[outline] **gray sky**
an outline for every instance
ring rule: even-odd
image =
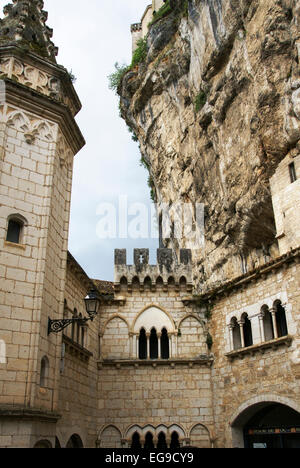
[[[54,30],[53,41],[59,48],[58,62],[73,72],[77,79],[75,86],[82,103],[82,109],[76,119],[86,140],[86,146],[75,158],[69,246],[70,251],[89,275],[94,278],[109,280],[113,279],[114,248],[128,248],[128,261],[132,261],[132,248],[137,247],[148,247],[152,249],[152,261],[156,262],[154,257],[157,241],[149,239],[129,240],[122,239],[102,240],[97,237],[96,228],[99,218],[96,213],[98,205],[103,202],[116,201],[119,194],[128,196],[129,201],[146,203],[150,206],[150,193],[147,184],[147,172],[139,164],[140,157],[137,143],[133,142],[124,121],[119,118],[118,99],[108,88],[108,76],[114,69],[115,62],[130,64],[131,58],[131,45],[130,24],[140,21],[145,8],[152,0],[89,0],[85,3],[80,0],[45,0],[45,9],[49,14],[47,25]],[[1,2],[2,6],[6,4],[6,0]]]

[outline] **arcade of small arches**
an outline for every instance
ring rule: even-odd
[[[147,291],[147,290],[151,291],[162,290],[168,291],[170,289],[174,289],[177,291],[188,291],[192,290],[192,285],[188,283],[188,282],[185,276],[180,276],[182,277],[176,279],[173,275],[165,278],[161,276],[153,279],[149,276],[146,276],[143,280],[139,276],[135,276],[129,280],[124,275],[120,280],[119,284],[115,284],[115,289],[118,290],[131,291],[129,290]]]
[[[96,444],[100,448],[130,448],[134,450],[138,450],[143,449],[147,450],[158,449],[163,451],[169,449],[174,450],[189,446],[207,448],[211,448],[211,441],[209,429],[205,426],[201,424],[194,424],[190,430],[186,432],[180,425],[174,424],[168,427],[164,425],[160,425],[156,427],[149,425],[142,427],[138,425],[134,425],[127,429],[123,437],[120,430],[115,425],[107,425],[100,433]]]
[[[288,327],[285,307],[280,300],[276,300],[271,308],[267,305],[263,305],[259,313],[251,317],[246,313],[242,313],[239,320],[236,316],[232,317],[228,326],[229,332],[230,349],[233,351],[252,346],[256,340],[256,342],[260,341],[262,343],[277,339],[288,335]],[[254,327],[259,330],[259,335],[254,341],[253,330],[253,325],[258,325],[258,327]],[[258,324],[254,321],[258,321]]]

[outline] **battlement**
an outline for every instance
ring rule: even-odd
[[[135,23],[131,25],[131,30],[132,34],[134,32],[141,31],[142,29],[142,23]]]
[[[115,289],[118,290],[124,287],[151,287],[152,289],[156,287],[171,287],[183,289],[192,290],[192,254],[190,249],[181,249],[179,263],[173,250],[171,249],[157,249],[157,265],[149,265],[149,249],[134,249],[134,265],[127,265],[127,254],[126,249],[117,249],[115,252]]]
[[[135,23],[131,25],[132,43],[132,48],[133,54],[136,49],[138,41],[146,36],[148,32],[148,24],[152,21],[154,12],[158,11],[164,3],[165,0],[152,0],[152,3],[147,6],[143,15],[139,23]]]

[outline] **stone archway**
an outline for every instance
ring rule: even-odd
[[[235,448],[289,448],[295,447],[300,448],[300,405],[290,399],[273,395],[262,395],[252,399],[240,406],[233,416],[231,421],[232,435],[232,446]]]

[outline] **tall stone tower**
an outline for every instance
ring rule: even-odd
[[[64,296],[73,158],[85,143],[74,118],[81,106],[68,71],[56,62],[57,49],[51,41],[52,31],[46,24],[47,16],[41,0],[14,0],[4,8],[5,17],[0,22],[0,76],[1,80],[0,125],[0,351],[0,446],[33,447],[38,436],[42,434],[51,441],[55,435],[55,423],[57,419],[57,394],[61,348],[61,337],[47,334],[48,317],[55,319],[62,318]],[[47,385],[40,384],[46,380]]]

